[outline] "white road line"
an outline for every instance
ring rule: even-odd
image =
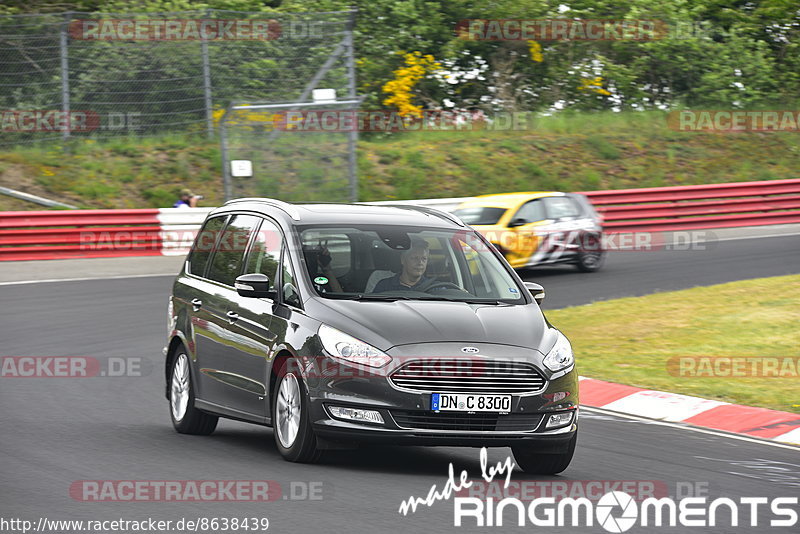
[[[778,234],[758,235],[750,236],[730,237],[717,239],[714,241],[704,241],[710,243],[724,241],[744,240],[751,239],[772,238],[779,237],[783,237],[800,236],[800,233],[788,233],[784,234]]]
[[[20,285],[38,283],[46,283],[65,282],[82,281],[105,280],[136,278],[159,277],[171,276],[174,277],[179,273],[178,272],[145,274],[123,275],[117,275],[102,277],[65,278],[61,279],[24,280],[20,281],[0,282],[0,286],[15,285]]]
[[[701,433],[764,445],[787,449],[800,452],[800,447],[777,442],[764,438],[753,437],[739,434],[735,434],[683,424],[673,423],[607,410],[600,408],[590,407],[582,405],[579,410],[593,412],[630,419],[645,421],[651,424],[666,426],[678,429]]]

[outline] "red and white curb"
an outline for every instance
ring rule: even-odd
[[[800,414],[734,404],[685,395],[645,389],[626,385],[608,382],[585,377],[580,377],[580,399],[582,405],[619,413],[670,422],[679,422],[701,427],[768,439],[789,444],[800,445]]]

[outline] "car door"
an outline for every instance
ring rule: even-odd
[[[547,218],[551,221],[547,226],[547,240],[542,245],[542,249],[548,253],[548,261],[557,261],[562,260],[578,252],[580,235],[585,226],[581,208],[573,198],[564,195],[543,198]]]
[[[506,258],[513,267],[522,267],[530,264],[533,256],[539,250],[541,238],[539,229],[548,223],[545,207],[542,199],[533,199],[522,205],[510,219],[508,231],[510,235],[500,243],[503,246]]]
[[[277,302],[278,270],[283,244],[283,236],[278,226],[270,220],[262,219],[258,230],[251,239],[242,274],[260,273],[266,275],[270,281],[270,289],[275,292],[275,298],[260,298],[244,297],[237,294],[230,300],[226,314],[229,324],[233,353],[228,369],[238,380],[238,392],[230,397],[237,409],[258,415],[262,419],[267,416],[266,385],[268,363],[271,359],[272,349],[277,338],[272,329],[274,321],[273,312]]]
[[[232,415],[257,415],[253,410],[257,403],[257,398],[245,377],[241,375],[237,366],[238,344],[242,343],[241,335],[233,325],[235,316],[231,312],[231,304],[238,296],[234,287],[235,278],[243,271],[245,251],[260,222],[260,217],[250,214],[232,214],[216,242],[206,270],[206,285],[203,298],[194,321],[198,369],[203,388],[203,400],[233,412]]]
[[[187,276],[181,278],[182,283],[175,288],[175,295],[185,309],[189,328],[186,333],[189,351],[193,356],[194,363],[193,367],[196,398],[201,400],[220,399],[224,396],[224,386],[201,369],[213,369],[214,338],[218,337],[216,321],[210,312],[212,302],[217,299],[218,287],[206,278],[209,263],[229,216],[225,215],[209,218],[198,233],[191,252],[187,260]]]

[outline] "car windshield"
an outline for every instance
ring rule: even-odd
[[[476,303],[521,304],[526,302],[520,287],[505,266],[472,229],[449,230],[399,226],[371,226],[301,227],[300,233],[306,269],[316,291],[321,296],[328,298],[363,300],[438,300]]]
[[[486,207],[468,207],[455,210],[453,213],[457,216],[464,222],[471,225],[492,225],[497,223],[506,211],[506,208]]]

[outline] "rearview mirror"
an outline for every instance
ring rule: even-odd
[[[270,281],[267,275],[259,273],[252,273],[239,276],[235,280],[234,286],[238,294],[243,297],[260,298],[273,298],[275,292],[270,290]]]
[[[508,225],[509,228],[521,226],[529,223],[528,222],[528,221],[522,218],[514,218]]]
[[[541,304],[545,297],[545,292],[544,287],[536,283],[530,282],[524,282],[524,285],[531,294],[536,302]]]

